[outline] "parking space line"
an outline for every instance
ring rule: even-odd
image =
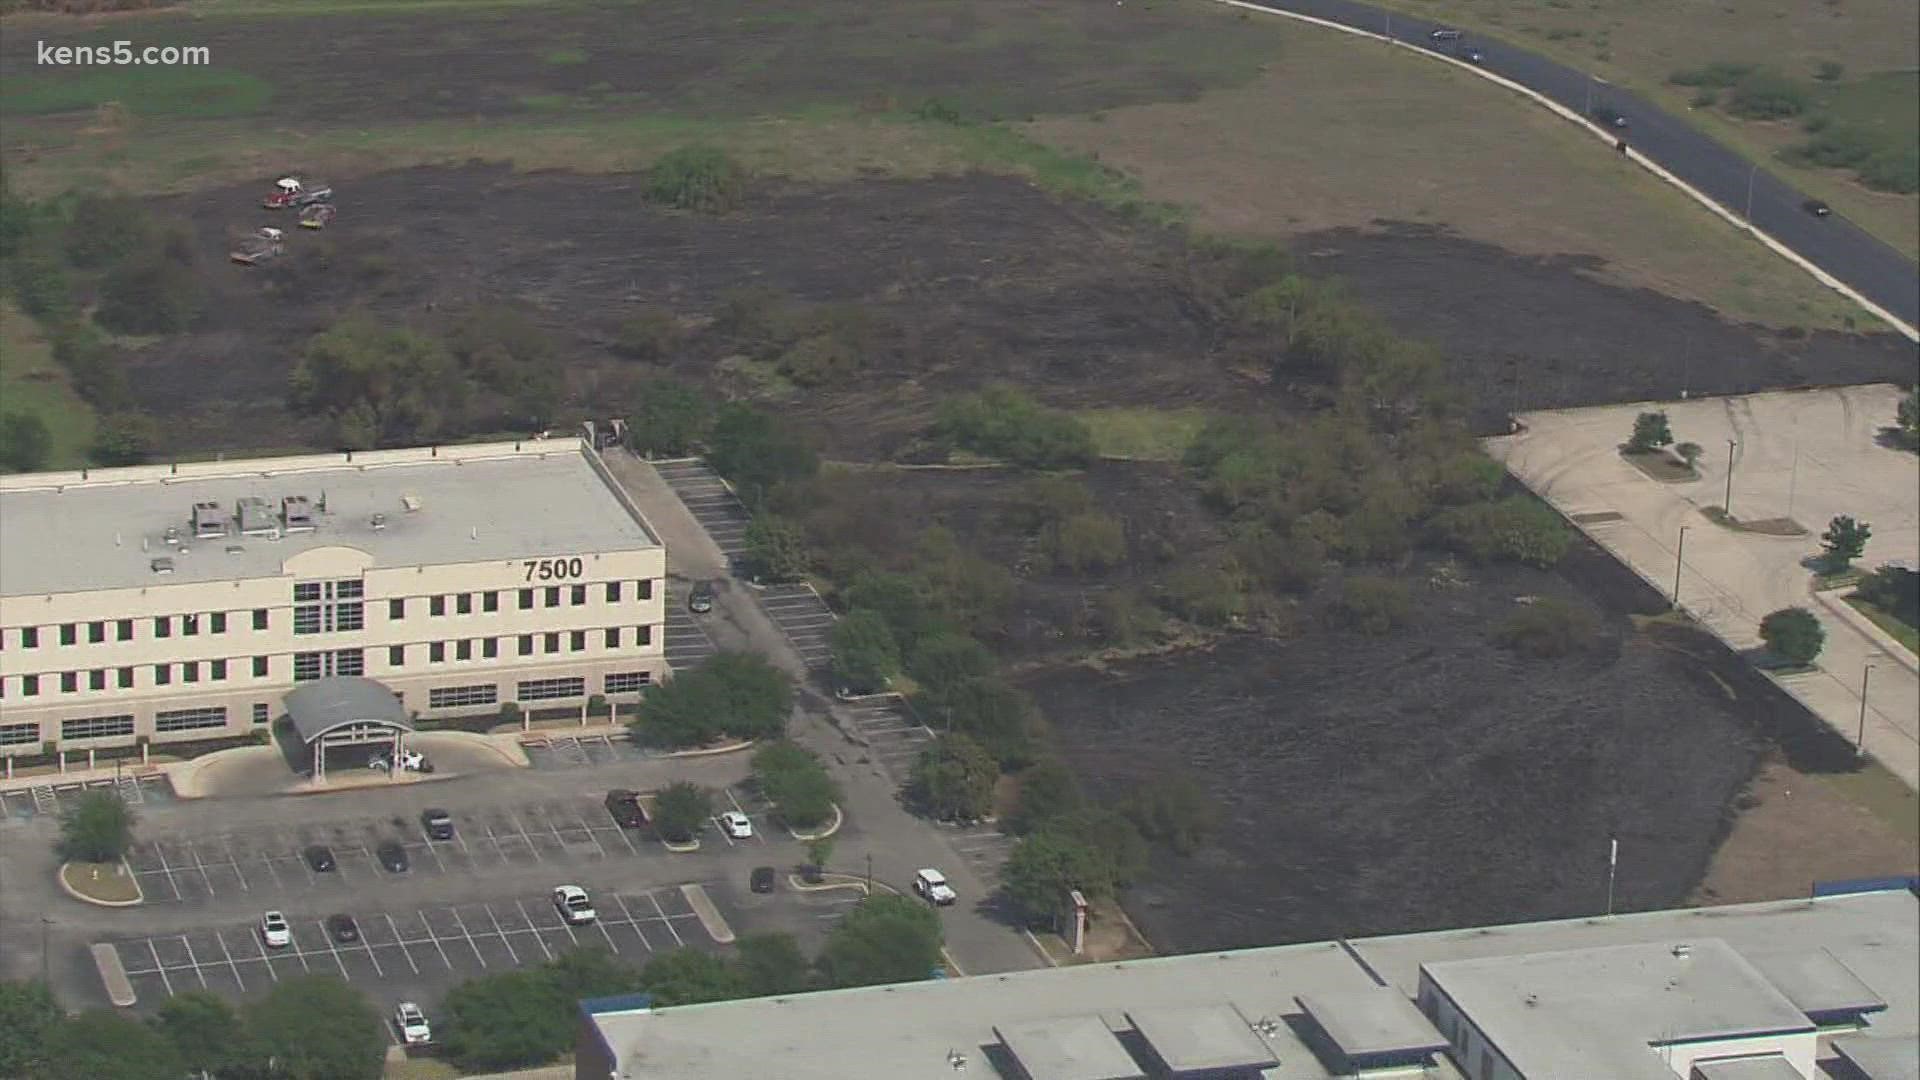
[[[526,923],[530,932],[542,949],[550,962],[554,957],[552,950],[545,944],[544,939],[520,900],[516,899],[515,904],[521,916]]]
[[[384,971],[378,962],[377,957],[371,944],[363,931],[360,935],[360,945],[367,953],[370,961],[376,972],[376,978],[384,979]]]
[[[735,846],[735,842],[717,815],[710,817],[710,821],[721,834],[723,838],[728,844],[730,848]]]
[[[571,942],[574,947],[578,947],[579,940],[571,922],[566,919],[565,916],[561,916],[561,928],[567,932]]]
[[[493,912],[490,904],[482,904],[483,908],[487,911],[490,920],[493,924],[495,933],[499,938],[506,949],[514,965],[518,966],[520,962],[507,934],[499,922],[497,915]]]
[[[146,941],[155,966],[155,970],[161,977],[168,995],[172,996],[174,992],[171,982],[160,959],[153,939],[149,937]]]
[[[684,946],[685,942],[681,937],[665,912],[657,897],[653,892],[649,891],[646,895],[654,905],[660,917],[673,937],[677,946]]]
[[[638,856],[638,849],[634,844],[632,840],[627,834],[628,830],[615,824],[614,833],[621,838],[624,844],[628,847],[630,854]]]
[[[603,858],[607,855],[606,849],[597,838],[595,831],[577,811],[574,815],[576,819],[600,853]]]
[[[216,929],[216,939],[219,943],[223,954],[235,978],[241,993],[246,993],[246,985],[238,967],[226,943],[222,932]]]
[[[449,971],[453,970],[453,966],[442,945],[440,936],[427,919],[423,910],[416,909],[416,914],[420,917],[423,928],[442,957],[444,963]]]
[[[165,856],[163,846],[157,841],[152,844],[155,855],[161,862],[160,872],[165,876],[170,890],[174,895],[175,901],[183,901],[184,897],[180,892],[174,879],[172,870]]]
[[[191,854],[194,865],[208,891],[209,897],[217,897],[217,892],[212,885],[210,877],[207,873],[206,867],[199,854],[197,845],[190,841],[186,845],[187,850]]]
[[[438,854],[436,846],[431,837],[426,835],[423,830],[422,834],[424,843],[426,847],[436,864],[437,870],[442,873],[446,872],[444,862]]]
[[[457,907],[453,907],[448,909],[453,916],[458,927],[483,968],[489,966],[478,948],[477,943],[465,925],[463,919],[460,915]]]
[[[316,921],[316,925],[321,928],[323,939],[327,943],[329,951],[335,961],[343,980],[352,981],[338,950],[335,946],[332,935],[323,921]]]
[[[237,878],[243,890],[250,892],[250,884],[241,870],[239,863],[232,850],[227,837],[221,836],[221,845],[227,856],[227,861],[233,868]]]
[[[273,967],[267,954],[259,932],[255,930],[250,930],[247,937],[254,942],[260,960],[274,982],[278,981],[277,973]]]
[[[635,932],[649,952],[655,951],[650,941],[646,936],[640,925],[639,920],[635,918],[624,899],[619,893],[615,893],[615,899],[621,908],[627,922]]]
[[[723,788],[728,800],[736,811],[747,817],[751,820],[751,817],[735,796],[731,787]],[[762,829],[755,828],[752,835],[757,841],[763,845],[767,843]]]
[[[183,934],[178,937],[187,953],[188,961],[203,989],[208,988],[202,968],[194,954],[189,939]]]
[[[521,836],[534,856],[537,862],[544,862],[544,858],[539,852],[520,819],[512,810],[508,810],[507,815],[513,821]]]
[[[604,939],[608,942],[609,948],[617,954],[620,949],[613,939],[606,925],[603,921],[596,919],[594,925],[602,934]]]

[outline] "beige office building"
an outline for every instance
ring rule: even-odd
[[[227,737],[265,727],[284,712],[282,697],[297,686],[332,676],[365,676],[385,685],[418,720],[493,713],[511,701],[525,709],[580,707],[596,695],[631,703],[648,683],[664,677],[665,549],[586,441],[538,441],[0,476],[0,755],[34,756],[47,744],[69,751]]]

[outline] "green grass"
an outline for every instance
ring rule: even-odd
[[[571,96],[564,94],[538,94],[521,96],[518,101],[521,107],[529,111],[558,113],[568,111],[576,105],[575,101]]]
[[[87,452],[93,438],[95,419],[92,409],[75,394],[31,318],[20,312],[10,300],[0,301],[0,410],[37,414],[47,424],[51,438],[49,469],[77,468],[88,464]]]
[[[1912,838],[1920,831],[1920,794],[1878,764],[1869,760],[1857,772],[1822,774],[1820,779],[1894,829],[1899,836]]]
[[[273,99],[273,87],[265,80],[233,70],[204,67],[115,67],[79,70],[72,73],[20,76],[0,81],[0,115],[32,116],[92,109],[109,102],[118,102],[136,116],[210,118],[245,116],[264,111]]]
[[[1911,653],[1920,656],[1920,629],[1897,618],[1892,614],[1865,600],[1847,597],[1846,602],[1895,639]]]
[[[1197,408],[1160,409],[1142,408],[1109,408],[1077,411],[1075,415],[1092,431],[1097,454],[1101,457],[1145,461],[1180,461],[1208,418],[1205,411]]]
[[[549,50],[542,55],[543,62],[549,65],[560,66],[575,66],[585,64],[589,58],[587,53],[581,49],[568,47]]]
[[[1186,221],[1187,213],[1183,208],[1143,197],[1138,181],[1088,156],[1043,143],[1002,125],[952,125],[931,123],[920,126],[945,133],[945,138],[975,168],[1022,174],[1044,189],[1063,196],[1086,199],[1149,222],[1168,226]]]

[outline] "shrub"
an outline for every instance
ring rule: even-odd
[[[1004,831],[1016,835],[1023,835],[1077,810],[1084,804],[1084,797],[1073,772],[1058,758],[1048,757],[1035,762],[1019,774],[1018,799],[1015,810],[1004,826]]]
[[[968,680],[940,693],[924,693],[916,697],[915,705],[937,726],[968,735],[994,755],[1004,769],[1016,769],[1031,758],[1034,731],[1039,722],[1034,706],[1027,696],[997,678],[983,677]]]
[[[730,403],[718,409],[709,439],[708,463],[733,483],[751,503],[758,504],[772,487],[784,481],[813,476],[819,468],[818,458],[793,429],[774,415],[741,403]]]
[[[1556,597],[1543,597],[1520,607],[1504,619],[1494,632],[1493,639],[1498,645],[1535,658],[1559,657],[1587,648],[1592,644],[1595,632],[1594,620],[1586,609]]]
[[[1263,588],[1280,592],[1303,594],[1312,590],[1324,571],[1327,555],[1325,543],[1312,535],[1310,529],[1298,528],[1284,535],[1263,523],[1235,529],[1230,550],[1235,564]]]
[[[913,763],[908,786],[914,800],[937,820],[977,820],[991,816],[1000,769],[992,754],[970,737],[958,733],[942,736]]]
[[[74,266],[85,269],[96,269],[108,266],[152,246],[157,229],[151,214],[143,203],[129,196],[88,194],[75,201],[65,233],[65,249],[67,257]]]
[[[900,669],[899,649],[883,616],[873,611],[854,611],[833,626],[830,638],[833,671],[838,685],[857,693],[869,693],[883,689]]]
[[[123,858],[132,841],[135,821],[133,809],[112,791],[91,790],[83,794],[61,817],[60,853],[65,859],[90,862],[113,862]]]
[[[834,804],[840,796],[839,789],[818,757],[811,751],[790,742],[781,741],[770,744],[756,751],[752,761],[752,771],[760,791],[773,805],[781,820],[792,829],[809,829],[824,823],[832,816]]]
[[[1896,408],[1896,413],[1894,433],[1898,441],[1908,449],[1920,449],[1920,387],[1916,387],[1903,396]]]
[[[1703,447],[1693,442],[1681,442],[1674,447],[1675,452],[1686,464],[1689,470],[1697,471],[1697,462],[1704,452]]]
[[[925,692],[936,695],[948,693],[966,681],[991,675],[995,669],[995,663],[987,648],[970,636],[954,632],[942,632],[924,637],[912,650],[907,663],[907,671]]]
[[[122,264],[110,271],[102,283],[100,303],[94,315],[102,326],[127,334],[164,334],[183,330],[199,312],[203,301],[200,284],[191,271],[177,263],[159,257],[148,257]]]
[[[1219,627],[1235,622],[1246,614],[1247,599],[1236,577],[1221,568],[1208,566],[1187,566],[1176,569],[1165,580],[1165,598],[1172,610],[1183,618],[1200,625]]]
[[[1627,451],[1635,453],[1645,453],[1669,445],[1674,441],[1665,411],[1639,413],[1635,420],[1630,438],[1627,444]]]
[[[1844,73],[1844,65],[1835,61],[1820,61],[1816,69],[1815,78],[1820,81],[1830,83],[1839,81]]]
[[[1123,813],[1146,839],[1165,843],[1178,853],[1189,854],[1201,845],[1217,824],[1220,812],[1205,787],[1188,775],[1156,777],[1130,796],[1124,806]]]
[[[653,819],[656,828],[663,838],[673,843],[686,843],[694,838],[712,814],[713,807],[711,791],[690,782],[681,781],[669,784],[656,795]]]
[[[614,345],[615,351],[628,358],[654,364],[668,359],[678,348],[684,339],[684,331],[679,320],[670,310],[650,306],[623,320],[618,329]]]
[[[744,355],[759,359],[768,359],[776,356],[799,336],[801,328],[798,306],[784,294],[763,286],[751,286],[729,291],[722,296],[714,315],[713,330]]]
[[[1828,529],[1820,537],[1829,570],[1835,572],[1847,569],[1853,560],[1861,555],[1871,536],[1871,526],[1848,515],[1840,515],[1831,519]]]
[[[1885,565],[1864,576],[1857,585],[1854,596],[1870,603],[1910,626],[1920,626],[1920,571],[1893,565]]]
[[[1124,530],[1120,521],[1112,516],[1096,512],[1079,513],[1047,526],[1041,537],[1042,547],[1055,567],[1076,574],[1092,569],[1103,569],[1125,561],[1127,550]]]
[[[1669,81],[1677,85],[1722,88],[1732,87],[1755,70],[1751,64],[1720,62],[1698,68],[1677,70],[1669,76]]]
[[[126,466],[142,464],[147,461],[158,433],[157,425],[152,418],[142,413],[128,412],[103,416],[97,426],[90,455],[95,463],[104,466]]]
[[[645,382],[635,392],[627,412],[629,446],[637,453],[648,456],[675,456],[690,453],[706,439],[713,415],[711,405],[697,388],[674,379],[659,379]]]
[[[792,703],[792,685],[788,676],[757,655],[722,651],[698,667],[653,688],[641,699],[630,727],[635,739],[644,745],[675,748],[702,745],[725,735],[749,740],[782,734]]]
[[[88,323],[74,321],[57,326],[50,337],[54,359],[64,367],[77,394],[98,410],[115,410],[127,407],[133,399],[122,355],[105,336]]]
[[[30,472],[42,470],[47,466],[51,451],[51,435],[45,422],[38,414],[21,411],[0,414],[0,468],[17,472]]]
[[[45,324],[71,320],[78,310],[73,294],[73,286],[66,267],[56,256],[46,252],[30,251],[11,260],[7,265],[7,279],[11,289],[25,311]]]
[[[917,667],[920,661],[916,655],[922,642],[929,636],[948,630],[939,612],[930,604],[927,595],[930,585],[920,578],[898,573],[864,571],[856,576],[840,597],[847,610],[872,610],[885,619],[896,642],[910,658],[909,669],[916,679],[925,679]]]
[[[732,209],[744,195],[748,177],[746,171],[723,151],[713,147],[693,145],[680,148],[663,155],[649,170],[646,188],[646,196],[654,202],[680,209],[711,213],[720,213]]]
[[[1761,621],[1760,636],[1774,655],[1791,664],[1804,666],[1812,663],[1818,656],[1824,644],[1824,629],[1811,611],[1801,607],[1789,607],[1772,612]]]
[[[1527,496],[1515,495],[1494,503],[1482,503],[1448,509],[1435,516],[1432,529],[1440,543],[1481,562],[1504,559],[1548,569],[1557,563],[1573,540],[1570,530],[1555,510]]]
[[[763,512],[753,516],[743,537],[745,548],[744,562],[755,580],[766,583],[794,582],[805,575],[808,566],[809,550],[804,533],[797,524],[779,515]]]
[[[1782,74],[1762,70],[1749,73],[1733,87],[1725,109],[1732,115],[1747,119],[1769,120],[1786,118],[1803,114],[1811,104],[1811,95],[1807,87]]]
[[[1407,622],[1411,614],[1411,597],[1406,585],[1395,580],[1369,575],[1357,575],[1344,580],[1331,608],[1331,614],[1337,623],[1369,635],[1383,635]]]
[[[1006,523],[1011,530],[1024,534],[1032,534],[1073,515],[1097,512],[1092,492],[1078,480],[1063,476],[1043,475],[1027,479],[1014,492],[1006,513]]]
[[[1126,646],[1151,639],[1158,635],[1163,626],[1163,617],[1159,611],[1133,590],[1117,589],[1102,594],[1097,604],[1096,613],[1101,632],[1106,640],[1117,645]]]
[[[966,123],[965,115],[955,106],[938,97],[926,99],[912,109],[911,114],[916,120],[953,125]]]
[[[1091,432],[1079,418],[1041,405],[1018,388],[997,384],[981,392],[945,402],[939,409],[934,429],[937,439],[1027,468],[1054,469],[1085,466],[1096,456]]]

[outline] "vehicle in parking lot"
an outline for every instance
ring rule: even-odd
[[[329,847],[317,844],[311,845],[304,849],[303,855],[308,865],[314,872],[321,873],[334,871],[336,865],[334,856]]]
[[[774,891],[776,878],[774,868],[769,866],[756,867],[751,873],[750,880],[750,888],[753,893],[767,894]]]
[[[1802,203],[1802,209],[1813,216],[1823,218],[1829,216],[1832,212],[1829,205],[1819,199],[1808,199]]]
[[[634,829],[641,828],[648,824],[647,814],[636,793],[626,789],[611,789],[605,795],[605,805],[611,817],[621,828]]]
[[[327,918],[326,925],[329,934],[338,943],[353,943],[358,941],[360,937],[356,921],[348,914],[335,914]]]
[[[956,902],[958,896],[950,886],[942,873],[936,869],[925,868],[918,871],[913,882],[913,888],[916,893],[929,902],[939,906],[947,906]]]
[[[592,922],[598,917],[584,888],[573,885],[563,885],[553,889],[553,902],[557,910],[568,923],[578,925]]]
[[[290,924],[282,912],[274,910],[263,913],[260,929],[262,939],[267,946],[277,948],[291,946],[292,940]]]
[[[688,599],[688,609],[694,613],[703,613],[710,612],[713,606],[714,594],[711,582],[703,580],[694,583],[690,591]]]
[[[431,1042],[431,1029],[428,1021],[420,1007],[415,1003],[402,1001],[395,1007],[394,1022],[406,1045],[419,1045]]]
[[[729,811],[719,815],[719,820],[726,835],[734,839],[746,839],[753,837],[753,827],[751,821],[746,814],[736,811]]]
[[[390,840],[379,844],[376,854],[379,862],[387,871],[395,873],[405,872],[409,867],[409,860],[403,844]]]
[[[449,813],[443,809],[429,808],[421,813],[421,822],[429,839],[439,841],[454,839],[454,828],[453,821]]]

